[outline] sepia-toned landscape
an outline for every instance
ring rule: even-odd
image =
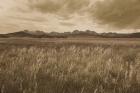
[[[139,93],[140,89],[140,39],[127,39],[129,38],[122,39],[116,38],[112,39],[106,38],[69,38],[65,39],[61,38],[42,39],[24,38],[23,39],[17,38],[11,38],[9,39],[0,39],[0,83],[1,93],[17,93]]]
[[[0,0],[0,93],[140,93],[140,11],[140,0]]]

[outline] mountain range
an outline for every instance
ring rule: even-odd
[[[96,33],[98,32],[88,30],[84,31],[75,30],[72,32],[65,32],[61,33],[57,32],[53,32],[47,33],[43,31],[35,31],[23,30],[25,31],[21,31],[10,33],[4,34],[0,34],[0,38],[4,38],[17,37],[24,37],[39,38],[61,38],[76,37],[87,37],[102,38],[140,38],[140,32],[134,33],[129,33],[123,34],[125,33],[121,34],[123,33],[111,33],[113,32],[105,33]]]

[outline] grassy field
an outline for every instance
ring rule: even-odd
[[[92,39],[89,38],[85,39],[80,38],[78,39],[37,39],[25,38],[21,39],[15,38],[9,39],[0,39],[0,93],[140,93],[140,39],[104,39],[106,38],[98,39],[100,38]]]

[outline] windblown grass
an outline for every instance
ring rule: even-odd
[[[0,51],[0,93],[140,93],[140,47],[116,46],[102,46],[76,45],[72,44],[68,46],[64,45],[49,47],[38,47],[34,46],[30,47],[20,47],[16,46],[6,47],[5,48],[1,46]]]

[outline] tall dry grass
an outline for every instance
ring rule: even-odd
[[[64,45],[51,47],[35,47],[37,46],[29,47],[19,47],[17,46],[5,47],[0,48],[0,93],[140,93],[140,47],[113,46],[107,46],[109,47],[101,46],[97,46],[75,45],[73,44],[68,46]]]

